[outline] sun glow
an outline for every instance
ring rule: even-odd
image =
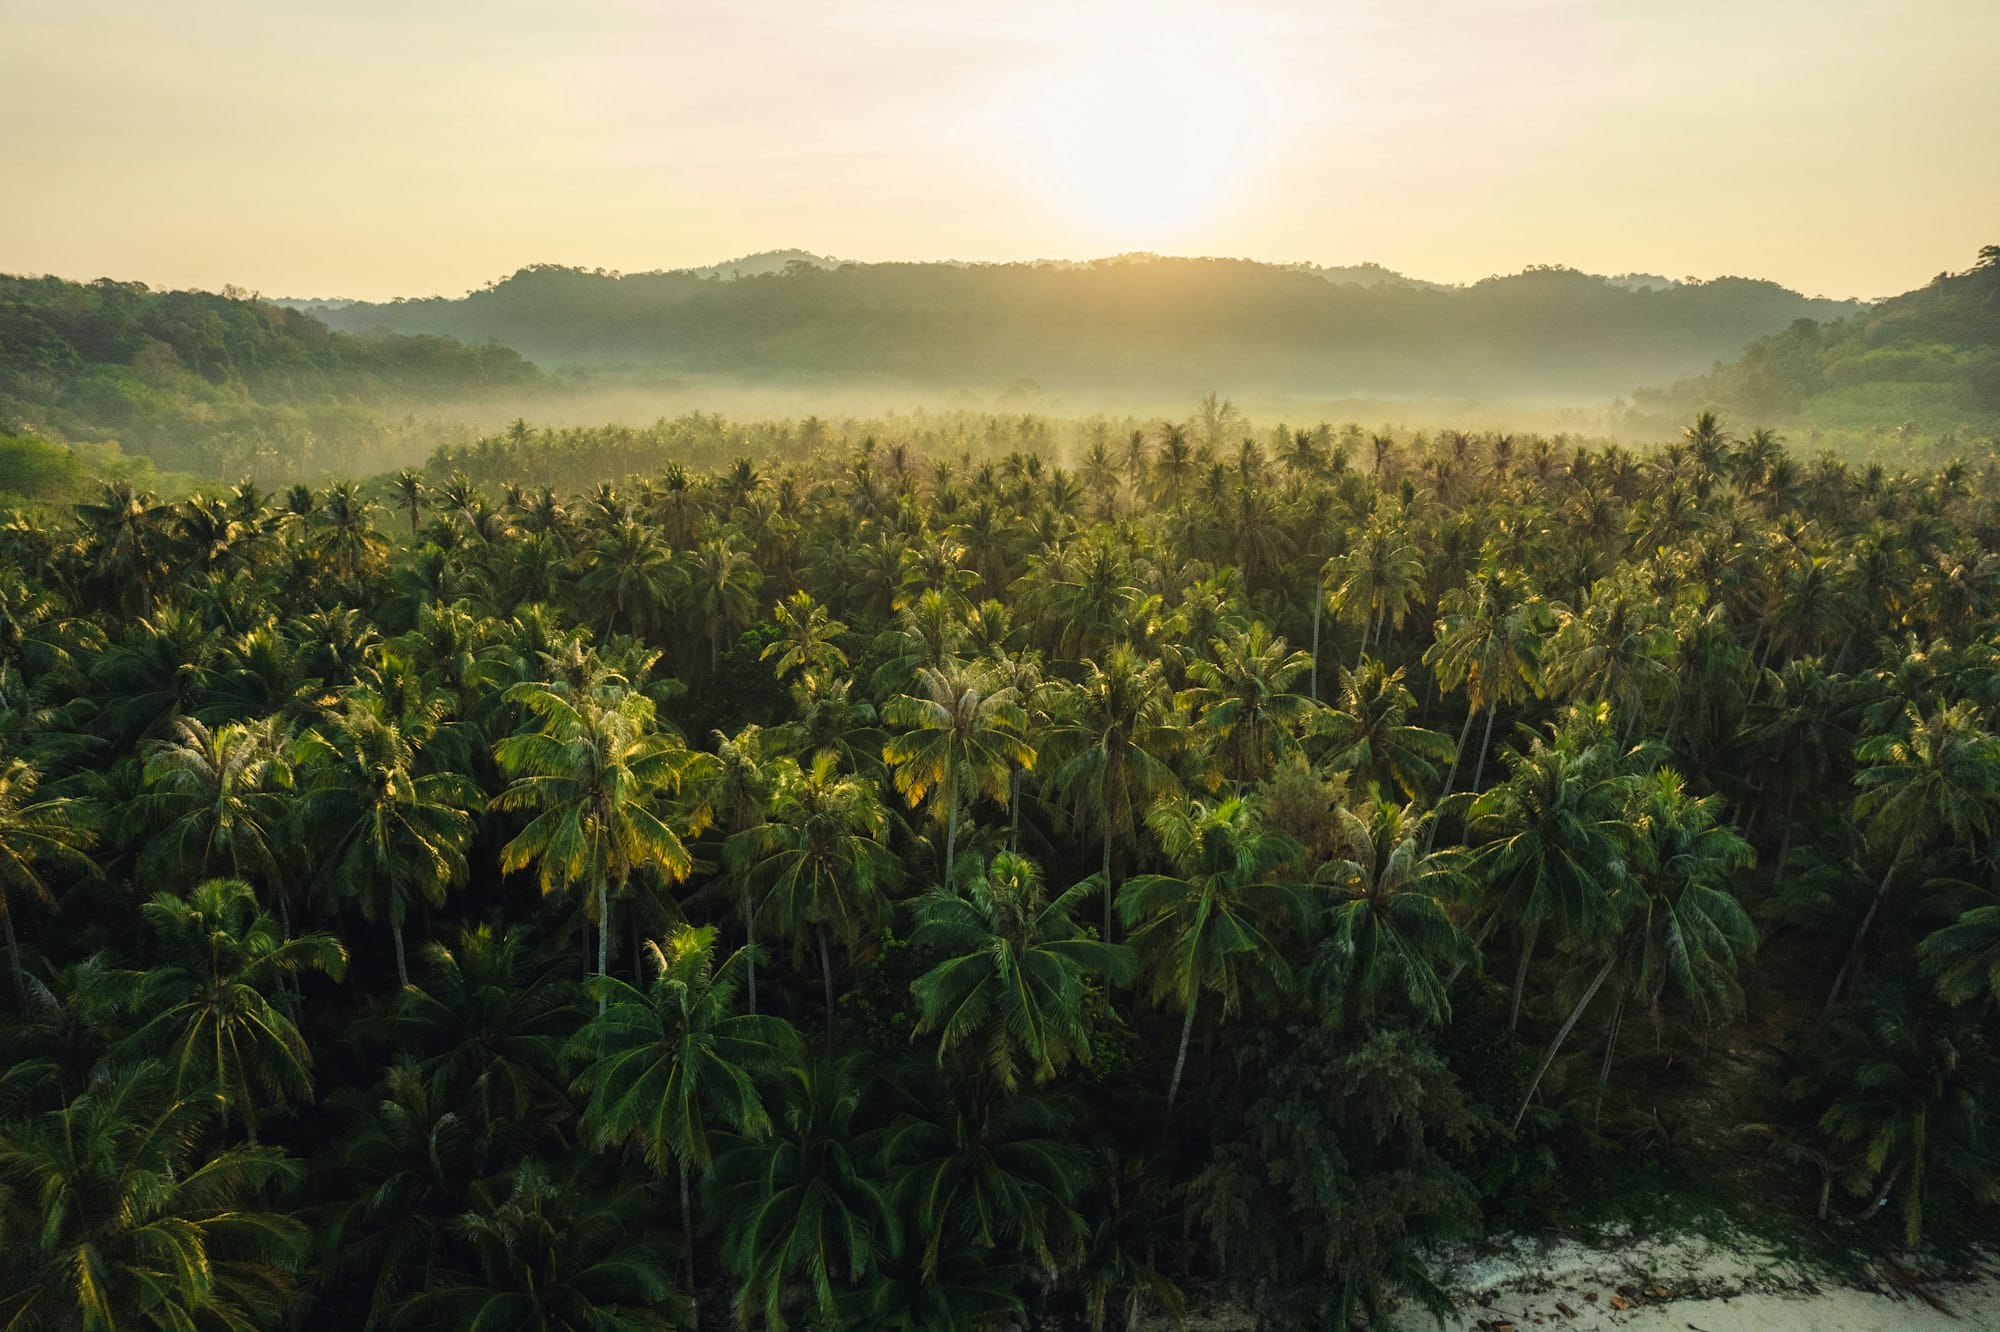
[[[1005,115],[1005,133],[1017,150],[1020,170],[1063,212],[1112,243],[1140,247],[1174,241],[1235,203],[1280,126],[1280,102],[1274,74],[1258,59],[1255,38],[1242,21],[1212,6],[1159,5],[1138,9],[1121,6],[1098,13],[1065,40],[1052,60],[1023,79]]]

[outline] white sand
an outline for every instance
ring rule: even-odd
[[[1623,1246],[1592,1247],[1570,1242],[1541,1245],[1521,1241],[1439,1263],[1438,1274],[1458,1309],[1444,1324],[1448,1332],[1499,1332],[1511,1323],[1514,1332],[1851,1332],[1953,1332],[2000,1327],[2000,1280],[1930,1280],[1916,1293],[1900,1289],[1885,1275],[1870,1289],[1844,1284],[1748,1240],[1725,1244],[1694,1236],[1668,1241],[1641,1241]],[[1412,1309],[1397,1317],[1397,1332],[1414,1332],[1438,1326],[1429,1315]]]
[[[1885,1272],[1879,1280],[1853,1284],[1797,1263],[1747,1238],[1729,1244],[1691,1237],[1594,1246],[1565,1241],[1545,1244],[1516,1240],[1439,1258],[1433,1271],[1456,1305],[1445,1332],[1671,1332],[1965,1332],[2000,1328],[2000,1278],[1927,1280],[1919,1293],[1905,1292]],[[1217,1308],[1190,1312],[1189,1332],[1247,1332],[1255,1323],[1241,1309]],[[1390,1325],[1394,1332],[1435,1332],[1437,1321],[1413,1306],[1400,1311]]]

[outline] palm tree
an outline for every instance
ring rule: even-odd
[[[670,550],[655,528],[627,519],[599,537],[587,556],[588,568],[577,581],[576,590],[597,613],[590,618],[610,629],[621,629],[636,636],[647,633],[662,620],[686,581],[675,564]]]
[[[446,1266],[433,1288],[414,1294],[399,1306],[394,1322],[399,1328],[517,1329],[521,1332],[670,1332],[687,1306],[674,1289],[660,1244],[643,1230],[643,1197],[633,1187],[589,1188],[585,1180],[553,1180],[545,1166],[528,1160],[495,1182],[474,1185],[475,1205],[456,1225],[464,1257]]]
[[[1475,869],[1494,900],[1481,938],[1503,919],[1511,923],[1520,942],[1510,1005],[1509,1030],[1516,1030],[1529,966],[1544,926],[1553,922],[1563,938],[1589,947],[1601,944],[1616,931],[1615,902],[1628,871],[1622,806],[1630,783],[1598,717],[1586,715],[1554,728],[1549,741],[1537,736],[1526,751],[1507,751],[1509,777],[1474,800],[1467,822],[1485,841],[1476,852]]]
[[[1935,981],[1939,995],[1954,1007],[1984,996],[2000,1004],[2000,903],[1990,903],[1964,911],[1954,922],[1931,933],[1918,946],[1921,972]]]
[[[1090,1051],[1087,982],[1097,977],[1115,985],[1130,982],[1134,966],[1128,949],[1087,937],[1069,915],[1091,892],[1087,880],[1050,899],[1033,862],[1003,851],[959,892],[939,886],[917,901],[912,945],[937,950],[944,958],[911,986],[919,1008],[918,1032],[939,1034],[939,1056],[968,1045],[978,1048],[981,1063],[1011,1093],[1024,1066],[1041,1084],[1052,1080],[1072,1059],[1087,1058]]]
[[[1047,784],[1051,796],[1067,805],[1072,827],[1094,826],[1102,840],[1101,884],[1105,940],[1112,938],[1114,892],[1113,849],[1119,838],[1134,844],[1145,810],[1161,798],[1177,792],[1179,784],[1170,762],[1184,740],[1160,662],[1143,659],[1127,645],[1115,646],[1102,663],[1085,661],[1082,681],[1056,683],[1052,702],[1053,724],[1044,743],[1053,762]]]
[[[143,771],[146,792],[139,803],[156,828],[141,860],[147,869],[165,865],[195,880],[222,873],[235,878],[258,876],[271,885],[284,918],[283,840],[290,811],[291,768],[286,754],[289,744],[272,717],[258,723],[230,723],[212,729],[191,717],[174,721],[168,738],[148,746]]]
[[[1088,1171],[1088,1157],[1068,1135],[1077,1118],[1065,1102],[1047,1094],[1029,1095],[973,1095],[939,1103],[923,1103],[899,1116],[883,1139],[882,1156],[895,1178],[893,1197],[899,1211],[924,1238],[921,1265],[923,1277],[936,1281],[954,1250],[967,1244],[1004,1268],[1010,1256],[1019,1254],[1034,1271],[1063,1271],[1079,1249],[1087,1227],[1076,1209]]]
[[[671,1160],[678,1172],[682,1226],[688,1247],[688,1285],[695,1288],[689,1178],[712,1165],[711,1127],[719,1127],[753,1140],[768,1135],[772,1125],[754,1078],[761,1073],[797,1065],[804,1052],[796,1032],[783,1018],[733,1013],[735,982],[748,954],[741,950],[716,965],[714,928],[681,925],[663,941],[647,943],[646,952],[654,977],[644,990],[609,977],[596,982],[608,995],[608,1005],[578,1032],[572,1048],[587,1060],[576,1087],[587,1099],[582,1131],[603,1147],[636,1140],[653,1170],[664,1174]]]
[[[624,894],[634,872],[649,872],[673,884],[689,875],[694,863],[679,834],[652,808],[662,796],[678,790],[690,764],[686,749],[676,738],[655,731],[655,707],[651,699],[607,677],[581,692],[531,681],[507,692],[539,726],[504,738],[493,751],[511,783],[492,802],[496,810],[532,812],[532,819],[501,849],[501,870],[513,873],[534,864],[543,894],[587,885],[592,893],[599,932],[597,974],[607,975],[611,896]]]
[[[96,806],[81,798],[56,796],[36,799],[42,774],[24,759],[13,758],[0,765],[0,929],[4,934],[17,998],[25,1008],[28,996],[13,917],[14,895],[53,908],[56,900],[45,879],[46,867],[63,866],[87,871],[93,868],[86,854],[94,841]]]
[[[92,1332],[129,1328],[247,1328],[274,1325],[291,1303],[310,1248],[308,1228],[290,1216],[268,1210],[271,1191],[298,1181],[300,1170],[276,1148],[230,1147],[197,1156],[204,1121],[216,1108],[209,1093],[177,1094],[157,1064],[104,1068],[85,1091],[41,1116],[0,1123],[0,1234],[0,1322],[8,1328],[72,1328]]]
[[[943,872],[948,879],[953,867],[959,817],[966,790],[997,800],[1007,799],[1012,768],[1032,769],[1037,753],[1024,737],[1028,720],[1014,688],[992,687],[987,670],[951,663],[943,667],[919,667],[914,676],[915,694],[898,695],[883,706],[883,720],[904,730],[885,744],[882,757],[890,766],[897,791],[915,808],[929,799],[946,824]]]
[[[702,543],[686,560],[687,581],[681,601],[709,642],[711,671],[717,666],[724,641],[754,623],[756,616],[756,593],[763,576],[734,535]]]
[[[1268,876],[1296,857],[1286,840],[1259,828],[1250,805],[1238,796],[1211,805],[1196,800],[1162,800],[1147,814],[1147,825],[1176,873],[1136,875],[1122,887],[1117,904],[1134,948],[1149,969],[1153,999],[1179,1007],[1185,1017],[1166,1102],[1169,1114],[1176,1099],[1200,1002],[1205,992],[1217,995],[1225,1016],[1236,1012],[1252,991],[1280,988],[1289,981],[1289,971],[1272,929],[1281,919],[1300,916],[1300,899],[1294,889],[1268,880]]]
[[[308,731],[298,744],[299,761],[308,774],[308,788],[298,805],[299,819],[326,848],[317,874],[333,898],[358,902],[363,918],[389,922],[399,987],[409,985],[403,928],[414,899],[441,906],[447,890],[464,882],[468,873],[465,851],[472,833],[471,809],[480,797],[477,785],[461,773],[446,769],[426,772],[420,737],[358,696],[322,730]]]
[[[1357,665],[1368,650],[1376,627],[1384,623],[1400,627],[1423,583],[1425,562],[1419,548],[1410,538],[1397,512],[1384,508],[1371,518],[1353,550],[1341,558],[1332,596],[1343,609],[1353,608],[1362,618],[1362,633],[1357,649]]]
[[[1541,1081],[1581,1016],[1621,962],[1631,967],[1629,991],[1620,993],[1609,1023],[1599,1082],[1608,1085],[1627,998],[1636,998],[1657,1023],[1662,993],[1670,986],[1693,1004],[1703,1021],[1717,1021],[1734,1014],[1742,999],[1734,972],[1756,949],[1756,929],[1728,887],[1731,877],[1755,858],[1748,844],[1734,830],[1719,822],[1719,797],[1692,797],[1680,775],[1664,767],[1633,786],[1627,813],[1634,853],[1632,870],[1613,907],[1624,917],[1596,972],[1544,1052],[1512,1124],[1517,1130]]]
[[[418,533],[427,486],[421,473],[414,469],[404,468],[395,474],[392,480],[392,491],[395,497],[396,507],[408,511],[411,535],[415,537]]]
[[[1420,798],[1438,783],[1440,766],[1453,747],[1448,736],[1409,724],[1406,720],[1416,701],[1402,682],[1403,669],[1388,670],[1380,661],[1367,657],[1358,668],[1342,668],[1341,698],[1330,711],[1314,716],[1312,730],[1326,737],[1330,746],[1324,763],[1336,770],[1351,771],[1376,786],[1392,786],[1409,799]]]
[[[212,1109],[241,1123],[254,1146],[262,1110],[311,1100],[311,1052],[289,1017],[272,1000],[282,983],[315,971],[339,980],[345,973],[347,953],[332,936],[316,932],[285,939],[276,921],[263,911],[249,885],[237,879],[212,879],[197,886],[184,901],[168,893],[157,893],[141,910],[156,940],[157,960],[148,970],[123,975],[127,1005],[145,1018],[123,1043],[126,1051],[160,1058],[171,1077],[174,1098],[203,1097]]]
[[[1903,863],[1941,833],[1960,840],[1973,836],[1990,837],[2000,813],[2000,742],[1980,725],[1978,713],[1970,702],[1962,701],[1941,707],[1926,718],[1914,704],[1905,704],[1906,731],[1877,736],[1861,744],[1855,755],[1865,766],[1854,778],[1861,791],[1854,801],[1853,815],[1877,844],[1892,844],[1897,848],[1861,921],[1829,993],[1827,1008],[1831,1009],[1859,960],[1864,938]]]
[[[778,657],[773,669],[780,680],[795,670],[823,677],[836,670],[843,670],[850,664],[835,640],[847,631],[846,624],[831,618],[826,608],[805,591],[799,590],[777,604],[773,617],[780,634],[761,650],[760,661]]]
[[[1355,1027],[1372,1015],[1386,998],[1422,1023],[1441,1024],[1451,1018],[1447,987],[1439,968],[1459,961],[1468,945],[1443,905],[1460,887],[1459,857],[1429,853],[1418,845],[1424,820],[1412,806],[1397,806],[1377,798],[1360,813],[1342,806],[1336,809],[1343,855],[1316,870],[1313,883],[1328,890],[1322,936],[1306,979],[1325,996],[1331,1013],[1343,1026]]]
[[[1435,639],[1422,660],[1432,669],[1439,690],[1464,687],[1468,711],[1458,739],[1443,793],[1449,795],[1462,761],[1473,720],[1483,711],[1487,718],[1470,789],[1479,791],[1498,704],[1518,701],[1536,682],[1549,620],[1548,606],[1527,587],[1523,578],[1513,571],[1486,564],[1470,576],[1466,583],[1444,593]]]
[[[413,1057],[424,1080],[449,1092],[454,1105],[464,1108],[466,1130],[485,1141],[526,1147],[554,1123],[566,1129],[571,1116],[563,1047],[578,1025],[577,991],[568,979],[559,980],[528,956],[530,928],[479,926],[462,930],[451,943],[431,942],[420,951],[420,979],[397,994],[390,1020],[399,1047]]]
[[[1294,747],[1297,734],[1313,713],[1313,701],[1292,691],[1294,680],[1312,664],[1306,653],[1287,650],[1285,639],[1275,636],[1261,619],[1212,642],[1213,659],[1190,662],[1188,673],[1194,684],[1184,697],[1210,736],[1215,773],[1246,781],[1257,779]]]
[[[834,755],[822,751],[805,770],[789,764],[780,767],[775,783],[769,822],[750,827],[729,840],[728,852],[748,883],[763,890],[763,904],[774,916],[779,930],[793,937],[795,957],[809,936],[817,942],[825,993],[827,1029],[830,1037],[835,1007],[828,933],[837,933],[850,948],[887,921],[886,892],[898,879],[899,863],[883,839],[888,819],[872,783],[840,773]],[[754,911],[750,947],[754,948]]]
[[[763,1142],[739,1139],[719,1154],[709,1181],[718,1213],[729,1217],[723,1249],[737,1280],[736,1313],[743,1324],[758,1316],[771,1332],[786,1332],[796,1293],[804,1294],[810,1317],[822,1323],[834,1318],[841,1286],[856,1287],[882,1259],[900,1247],[899,1218],[884,1182],[870,1167],[873,1143],[855,1127],[862,1094],[850,1062],[806,1064],[783,1075],[785,1094],[773,1134]]]

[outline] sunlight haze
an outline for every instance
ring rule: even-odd
[[[1813,294],[1876,297],[1912,288],[1975,250],[2000,212],[2000,173],[1966,158],[2000,117],[2000,84],[1986,60],[2000,36],[2000,5],[1963,0],[1655,4],[1568,2],[1164,3],[646,3],[618,0],[301,4],[0,1],[0,179],[16,182],[0,226],[0,268],[304,296],[378,297],[464,291],[535,261],[647,271],[791,245],[856,260],[1082,258],[1140,249],[1338,264],[1373,260],[1433,281],[1466,281],[1543,262],[1603,272],[1766,276]]]

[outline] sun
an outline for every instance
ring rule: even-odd
[[[1266,155],[1280,118],[1275,77],[1258,59],[1252,32],[1217,8],[1166,4],[1139,10],[1118,6],[1066,35],[1054,58],[1022,79],[1004,122],[1021,171],[1057,210],[1108,242],[1141,249],[1182,236],[1236,203],[1248,178]]]

